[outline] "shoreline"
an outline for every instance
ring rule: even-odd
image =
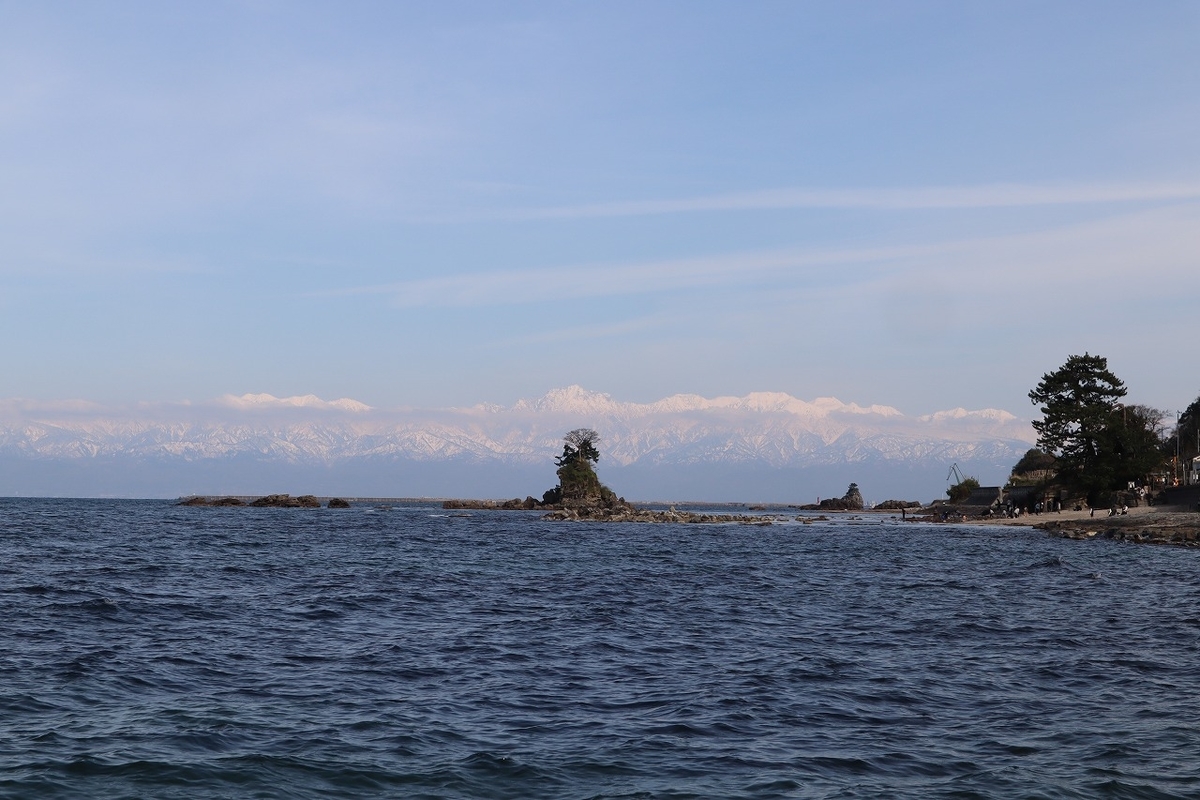
[[[1180,506],[1140,506],[1129,509],[1127,515],[1109,516],[1107,511],[1098,511],[1094,518],[1089,511],[1067,511],[1028,515],[1016,519],[1000,518],[974,518],[957,524],[1025,527],[1045,531],[1049,536],[1079,540],[1102,539],[1140,543],[1195,547],[1200,546],[1200,513]]]

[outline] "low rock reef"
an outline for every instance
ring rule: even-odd
[[[580,501],[546,504],[529,497],[524,500],[517,498],[503,501],[487,500],[448,500],[443,502],[443,508],[449,510],[540,510],[546,512],[541,519],[559,521],[634,522],[655,523],[724,524],[733,523],[755,525],[770,525],[779,518],[770,516],[752,515],[717,514],[682,511],[672,508],[665,510],[641,509],[621,498],[605,499],[597,496]]]
[[[544,515],[543,519],[558,521],[579,521],[657,523],[715,524],[771,525],[777,518],[766,516],[755,516],[701,513],[678,510],[674,508],[662,510],[639,509],[627,503],[611,507],[601,506],[571,506],[555,509]]]
[[[314,495],[304,495],[293,497],[288,494],[273,494],[247,501],[239,497],[216,497],[194,496],[183,499],[176,505],[192,507],[247,507],[262,508],[266,507],[277,508],[321,508],[321,502]],[[340,498],[331,498],[327,504],[327,508],[350,508],[350,502]]]
[[[1141,543],[1196,547],[1200,545],[1200,513],[1180,511],[1129,516],[1102,517],[1072,520],[1054,520],[1040,523],[1033,526],[1054,536],[1078,540],[1105,539]]]

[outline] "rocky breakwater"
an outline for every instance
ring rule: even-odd
[[[1033,526],[1054,536],[1078,540],[1103,539],[1140,543],[1200,547],[1200,512],[1161,510],[1156,509],[1149,513],[1132,514],[1125,516],[1103,516],[1044,521]]]

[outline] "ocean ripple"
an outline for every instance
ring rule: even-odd
[[[445,517],[420,504],[322,514],[299,510],[181,508],[157,501],[5,500],[0,515],[0,714],[0,798],[316,798],[341,797],[516,798],[1048,797],[1179,798],[1200,796],[1197,653],[1200,637],[1197,551],[1054,539],[1022,529],[905,525],[847,520],[765,527],[561,524],[518,513]]]

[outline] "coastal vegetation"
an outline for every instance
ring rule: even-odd
[[[1174,454],[1180,459],[1183,465],[1191,464],[1194,458],[1200,457],[1200,397],[1197,397],[1178,418],[1173,434],[1175,450]]]
[[[980,488],[980,482],[973,476],[963,477],[958,483],[953,485],[946,491],[948,498],[951,503],[959,503],[967,500],[973,491]]]

